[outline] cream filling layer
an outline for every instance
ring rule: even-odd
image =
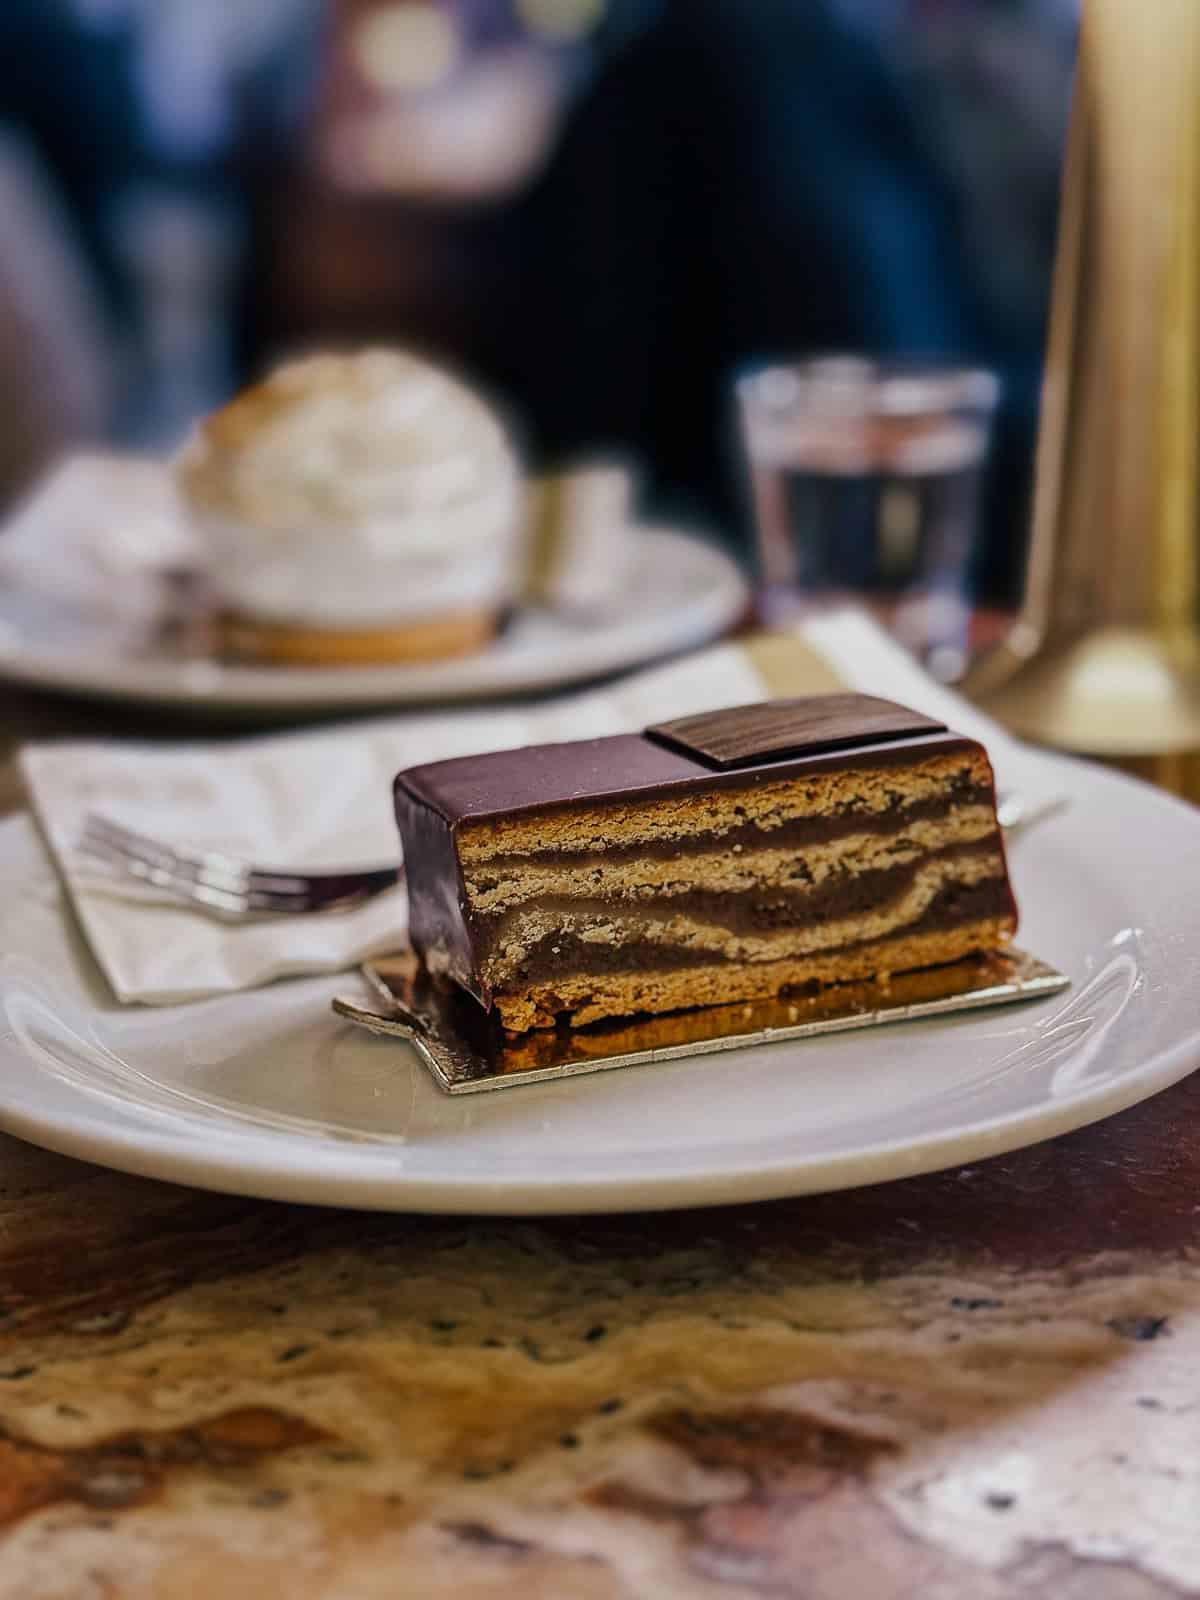
[[[689,851],[666,859],[641,858],[583,869],[547,862],[508,865],[492,879],[482,870],[464,876],[471,911],[483,916],[499,916],[533,900],[608,897],[625,901],[664,898],[698,890],[737,893],[758,887],[820,886],[835,875],[885,869],[910,863],[936,850],[983,841],[995,833],[996,825],[990,806],[969,805],[953,808],[943,817],[915,820],[895,835],[860,831],[802,847],[748,849],[738,846]]]
[[[663,915],[648,907],[628,915],[616,911],[605,915],[532,911],[516,917],[487,963],[485,975],[491,984],[503,983],[538,945],[559,935],[602,948],[647,943],[690,952],[704,951],[729,961],[758,962],[797,957],[892,935],[920,919],[943,890],[956,885],[967,887],[1005,874],[1003,859],[997,852],[929,861],[915,869],[910,885],[878,906],[843,917],[824,918],[769,932],[734,931],[720,923],[684,914]]]

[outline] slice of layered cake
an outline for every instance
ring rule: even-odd
[[[512,1031],[775,996],[784,991],[945,963],[1007,943],[1017,927],[989,761],[983,746],[886,700],[844,693],[726,710],[648,728],[644,733],[519,749],[425,765],[400,773],[394,794],[407,872],[412,943],[429,971],[458,983]]]

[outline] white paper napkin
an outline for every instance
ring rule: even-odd
[[[232,924],[164,902],[154,892],[89,863],[72,848],[89,809],[179,846],[217,849],[265,864],[314,869],[382,864],[398,858],[398,843],[391,807],[392,779],[404,766],[483,750],[637,730],[650,722],[759,699],[773,692],[745,647],[727,644],[551,704],[428,713],[314,732],[168,747],[75,741],[26,747],[19,758],[32,802],[95,956],[121,1001],[165,1005],[246,988],[285,976],[334,972],[405,944],[405,892],[395,889],[350,912]],[[929,678],[877,628],[856,613],[842,613],[799,628],[794,694],[828,686],[829,670],[849,687],[893,698],[986,740],[1001,777],[1020,752],[993,724]],[[806,658],[814,681],[804,682]]]

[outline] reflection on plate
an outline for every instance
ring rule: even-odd
[[[168,627],[148,599],[146,581],[135,576],[103,586],[95,597],[38,592],[15,581],[0,586],[0,678],[109,699],[258,714],[343,710],[545,691],[619,672],[708,642],[741,618],[749,599],[746,583],[733,561],[717,548],[669,528],[642,527],[636,531],[629,584],[619,608],[586,623],[534,607],[520,610],[492,646],[477,654],[440,662],[370,667],[263,667],[218,661],[187,626]]]

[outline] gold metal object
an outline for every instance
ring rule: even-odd
[[[1200,749],[1200,4],[1195,0],[1086,0],[1066,170],[1044,391],[1029,573],[1025,603],[1010,639],[969,676],[963,688],[1016,731],[1038,741],[1096,755],[1137,756]]]
[[[789,998],[679,1012],[666,1016],[617,1021],[576,1030],[542,1031],[513,1038],[494,1028],[473,1001],[430,983],[417,970],[411,956],[378,961],[360,969],[374,998],[373,1006],[338,997],[331,1003],[336,1014],[375,1033],[410,1041],[440,1087],[450,1094],[473,1093],[855,1029],[1043,998],[1067,987],[1070,979],[1047,964],[1012,948],[947,965],[893,976],[889,982],[848,983]]]

